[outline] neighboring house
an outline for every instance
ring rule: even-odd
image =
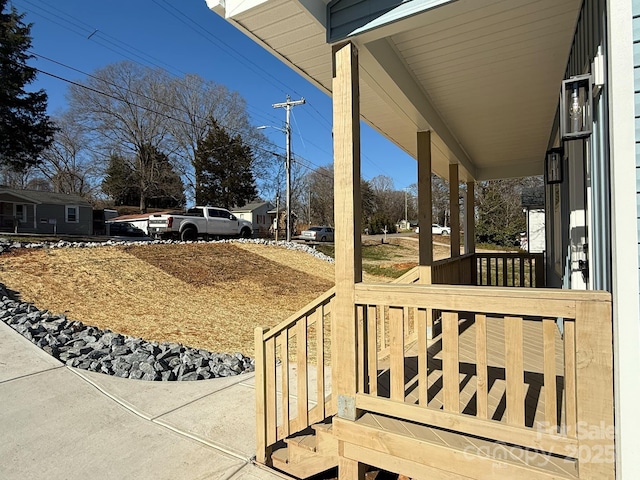
[[[526,216],[526,221],[527,225],[525,234],[521,241],[521,248],[530,253],[541,253],[545,252],[546,238],[545,222],[546,218],[545,207],[545,188],[542,186],[538,188],[524,188],[521,197],[521,203]]]
[[[254,236],[263,237],[268,235],[270,228],[273,224],[274,215],[273,215],[268,212],[274,207],[270,202],[255,202],[244,205],[245,206],[231,210],[237,217],[251,222],[253,226],[252,228]]]
[[[0,231],[19,233],[91,235],[93,223],[93,210],[91,204],[80,196],[40,191],[16,189],[0,186]]]
[[[303,478],[338,465],[340,480],[363,479],[367,464],[415,478],[485,478],[640,479],[640,380],[640,242],[640,8],[640,0],[501,0],[485,2],[474,0],[207,0],[208,6],[332,98],[335,201],[335,287],[278,326],[256,332],[257,460]],[[431,176],[433,172],[450,182],[451,258],[434,262],[431,231],[419,231],[419,266],[389,285],[362,280],[360,223],[361,119],[416,159],[420,225],[432,225]],[[545,173],[546,237],[545,263],[538,254],[475,251],[474,214],[464,215],[464,255],[460,255],[459,183],[466,183],[463,210],[474,213],[474,188],[477,181],[538,175]],[[323,375],[330,364],[331,394]],[[288,391],[288,403],[278,400]],[[437,342],[427,342],[438,331]]]

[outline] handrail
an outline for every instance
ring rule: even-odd
[[[331,334],[332,326],[331,305],[335,296],[335,286],[270,330],[259,327],[255,329],[256,434],[256,462],[268,463],[272,446],[290,435],[301,431],[335,413],[336,402],[329,398],[329,384],[324,377],[330,375],[331,355]]]
[[[416,266],[409,270],[399,277],[395,279],[390,283],[408,284],[417,282],[420,278],[420,266]]]

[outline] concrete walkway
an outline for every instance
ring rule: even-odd
[[[67,367],[31,343],[5,324],[0,321],[0,480],[51,479],[169,479],[174,480],[189,479],[277,480],[283,477],[251,463],[255,450],[255,407],[253,374],[193,382],[152,382],[124,379]]]

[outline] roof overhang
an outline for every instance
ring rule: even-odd
[[[360,67],[360,106],[362,118],[391,141],[415,158],[417,151],[416,132],[431,130],[433,142],[432,157],[433,170],[446,179],[450,162],[460,164],[460,181],[481,180],[542,174],[544,157],[552,131],[560,90],[582,0],[540,0],[533,2],[521,0],[382,0],[374,2],[359,0],[206,0],[211,8],[327,93],[331,93],[332,69],[331,41],[348,39],[358,46]]]

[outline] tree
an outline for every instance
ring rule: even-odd
[[[483,242],[506,246],[517,246],[520,233],[526,230],[526,218],[521,205],[521,196],[522,188],[536,183],[535,177],[495,180],[482,182],[478,184],[476,201],[477,211],[476,235],[479,242]]]
[[[179,169],[189,189],[194,192],[198,186],[194,168],[196,152],[199,144],[203,142],[211,127],[213,121],[233,135],[241,135],[244,144],[249,145],[254,153],[251,166],[254,176],[261,176],[266,181],[266,170],[274,163],[270,154],[266,154],[262,146],[266,141],[266,137],[251,124],[244,99],[236,92],[230,90],[225,86],[212,81],[208,81],[195,74],[190,74],[182,78],[174,78],[169,85],[169,93],[165,100],[173,106],[172,117],[181,120],[170,122],[168,126],[175,147],[174,151],[179,158]],[[256,156],[256,152],[262,153]]]
[[[141,66],[127,61],[108,65],[96,71],[81,84],[73,84],[69,89],[69,102],[71,114],[86,127],[101,137],[101,145],[106,150],[116,149],[126,159],[135,159],[135,163],[131,165],[136,172],[136,178],[140,188],[140,209],[143,213],[147,209],[148,192],[152,191],[153,176],[157,171],[153,161],[152,149],[161,151],[168,146],[170,138],[169,125],[170,121],[175,121],[172,116],[173,107],[169,103],[171,78],[165,71]]]
[[[257,195],[255,180],[251,169],[253,158],[252,149],[243,143],[239,135],[231,137],[225,129],[220,126],[214,121],[207,135],[196,149],[194,164],[197,187],[195,193],[196,203],[202,205],[211,204],[227,208],[242,205],[254,199]]]
[[[99,184],[98,179],[103,169],[99,167],[100,163],[94,160],[90,151],[89,140],[86,132],[82,125],[73,118],[66,112],[53,120],[56,128],[52,144],[42,152],[41,161],[37,168],[51,184],[54,192],[91,197],[94,193]]]
[[[24,89],[25,85],[32,83],[36,75],[36,69],[27,65],[27,60],[34,57],[26,53],[31,46],[30,25],[22,22],[24,14],[18,14],[13,6],[9,12],[4,12],[8,0],[0,0],[0,80],[0,152],[0,163],[19,171],[38,163],[38,155],[51,144],[54,128],[46,114],[47,96],[44,90],[28,93]]]
[[[145,196],[148,200],[148,206],[155,208],[171,208],[185,205],[186,201],[184,190],[184,185],[179,175],[174,169],[168,156],[153,146],[144,145],[138,155],[137,169],[134,175],[137,180],[141,192],[146,187]],[[140,183],[139,175],[144,175],[145,181]]]
[[[140,154],[133,158],[129,158],[116,154],[111,155],[110,159],[102,185],[103,192],[111,198],[116,205],[132,205],[139,204],[144,188],[145,203],[148,208],[173,208],[185,205],[184,185],[179,175],[173,168],[167,155],[150,146],[142,146]]]
[[[308,185],[311,196],[311,223],[323,225],[334,225],[334,173],[332,164],[315,169],[307,175],[308,181]]]
[[[105,172],[105,176],[102,185],[102,191],[112,199],[116,205],[134,205],[139,203],[139,196],[136,185],[135,172],[128,161],[123,156],[116,154],[112,154],[109,160],[109,164]]]

